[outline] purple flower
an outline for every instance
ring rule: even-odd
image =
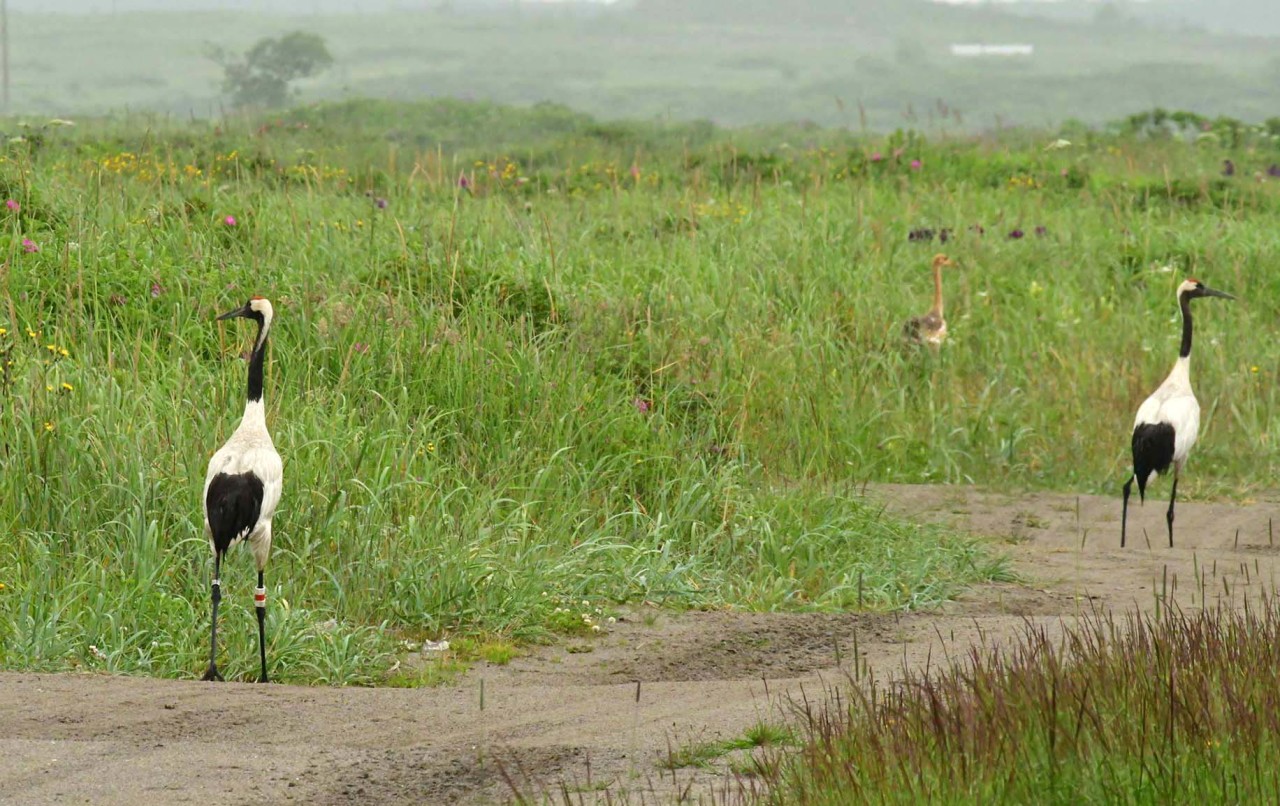
[[[650,411],[650,402],[641,397],[635,397],[632,402],[633,406],[641,413],[646,413]]]
[[[38,245],[29,238],[22,238],[22,247],[24,252],[29,253],[35,253],[39,251]]]
[[[935,230],[928,228],[920,228],[909,231],[908,238],[909,242],[927,242],[932,241],[935,235]]]
[[[922,166],[922,162],[918,159],[913,159],[910,163],[910,168],[913,170],[920,170]]]
[[[1020,229],[1014,229],[1009,233],[1008,238],[1011,239],[1020,239],[1024,237],[1024,232]]]
[[[1222,175],[1229,177],[1235,175],[1235,167],[1233,161],[1229,159],[1223,161]]]
[[[458,187],[464,190],[469,190],[470,186],[470,183],[464,171],[460,176],[458,182]]]
[[[873,152],[870,156],[870,162],[879,162],[884,158],[880,152]]]
[[[1044,225],[1039,225],[1035,227],[1035,235],[1039,237],[1043,237],[1047,235],[1047,229]]]
[[[153,282],[150,288],[150,295],[154,298],[158,298],[162,294],[163,290],[162,286],[157,282]]]
[[[6,207],[11,211],[16,212],[20,210],[20,204],[16,200],[12,199],[8,199],[5,203]]]
[[[389,203],[386,198],[379,197],[374,200],[375,206],[379,209],[386,209]]]
[[[237,225],[237,219],[232,215],[226,215],[223,221],[226,226],[233,227]]]
[[[1273,163],[1269,167],[1267,171],[1267,176],[1275,178],[1280,178],[1280,164]]]

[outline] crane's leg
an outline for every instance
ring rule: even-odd
[[[1174,508],[1178,478],[1180,469],[1179,465],[1175,462],[1174,467],[1172,489],[1169,507],[1167,514],[1167,520],[1169,536],[1169,547],[1173,548],[1173,536]]]
[[[221,598],[220,583],[220,564],[221,554],[215,551],[215,571],[212,583],[212,608],[210,654],[209,666],[203,677],[204,681],[222,681],[223,679],[216,666],[216,636],[218,607]]]
[[[1127,514],[1127,509],[1134,477],[1132,474],[1123,486],[1122,528],[1121,544],[1121,548],[1125,548],[1126,538]]]
[[[266,592],[263,571],[259,569],[257,585],[254,596],[254,600],[257,617],[259,635],[261,670],[260,683],[269,683],[265,650],[265,622]]]

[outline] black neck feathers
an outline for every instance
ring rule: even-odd
[[[265,324],[261,315],[253,317],[258,323],[259,328],[255,346],[250,358],[248,370],[248,377],[247,400],[251,402],[261,401],[263,396],[264,380],[264,361],[267,345],[267,336],[264,329]]]
[[[1179,296],[1183,325],[1182,339],[1180,349],[1179,356],[1183,358],[1189,357],[1191,353],[1193,332],[1192,315],[1190,305],[1190,297],[1185,293]]]

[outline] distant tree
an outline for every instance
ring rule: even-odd
[[[1093,16],[1093,24],[1102,27],[1114,28],[1125,25],[1131,22],[1129,17],[1115,0],[1107,0],[1097,7]]]
[[[224,68],[223,91],[230,95],[235,106],[240,107],[254,106],[271,108],[285,106],[293,93],[290,87],[290,82],[317,74],[332,64],[333,59],[322,37],[312,33],[296,31],[277,38],[262,38],[241,56],[232,56],[219,47],[211,49],[209,56]]]

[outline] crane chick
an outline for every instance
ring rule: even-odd
[[[237,542],[247,541],[253,551],[258,573],[254,599],[258,625],[261,667],[259,682],[268,682],[265,648],[265,616],[266,594],[264,570],[269,555],[272,519],[282,492],[282,463],[267,429],[263,399],[264,360],[273,314],[271,303],[263,297],[254,296],[241,307],[220,316],[219,321],[241,317],[257,322],[258,332],[248,366],[247,400],[240,425],[209,462],[204,489],[205,526],[215,556],[215,566],[212,584],[212,615],[210,661],[203,680],[223,680],[216,664],[218,606],[221,598],[220,563],[227,550]]]
[[[936,254],[932,261],[932,267],[935,291],[933,305],[926,314],[908,319],[903,325],[903,336],[909,343],[918,344],[924,343],[936,348],[946,339],[947,327],[943,312],[942,282],[941,273],[943,267],[954,266],[953,262],[944,254]]]
[[[1167,520],[1170,548],[1173,544],[1174,505],[1179,474],[1198,435],[1200,407],[1192,389],[1189,372],[1193,330],[1190,302],[1194,299],[1204,297],[1235,299],[1232,295],[1206,287],[1196,279],[1188,279],[1178,286],[1177,297],[1182,319],[1182,337],[1179,355],[1172,370],[1161,386],[1142,403],[1136,415],[1131,439],[1133,473],[1123,486],[1122,531],[1121,548],[1126,544],[1127,508],[1133,482],[1137,480],[1141,500],[1145,501],[1145,487],[1158,475],[1173,467],[1173,482]]]

